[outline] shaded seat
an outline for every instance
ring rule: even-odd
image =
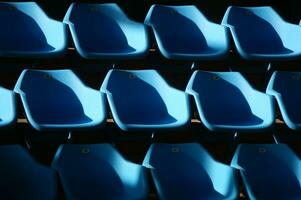
[[[99,126],[105,122],[106,117],[105,96],[98,91],[85,86],[77,76],[70,70],[24,70],[20,76],[15,87],[14,91],[20,94],[27,118],[30,124],[36,129],[40,131],[45,130],[56,130],[60,129],[69,130],[94,127]]]
[[[143,24],[130,20],[117,4],[95,4],[73,3],[69,8],[63,21],[68,24],[71,32],[76,49],[81,56],[88,59],[107,58],[111,59],[114,58],[142,57],[148,52],[148,39],[146,27]]]
[[[4,88],[0,87],[0,127],[6,127],[13,124],[15,122],[16,118],[16,109],[15,94],[11,91]]]
[[[233,132],[240,131],[250,131],[268,129],[273,123],[275,118],[274,109],[274,104],[273,100],[270,96],[253,89],[251,85],[247,82],[241,74],[237,72],[215,72],[195,71],[192,76],[186,88],[186,92],[193,95],[202,123],[209,129],[213,131],[229,131]]]
[[[0,148],[0,158],[1,162],[0,169],[0,187],[1,199],[26,200],[53,200],[57,199],[58,195],[57,183],[57,179],[55,171],[36,162],[31,156],[27,150],[22,147],[18,145],[2,145]]]
[[[300,172],[301,162],[297,155],[285,144],[241,144],[237,149],[232,161],[231,166],[239,169],[248,195],[251,200],[260,199],[270,199],[281,200],[285,199],[290,200],[296,200],[301,198],[301,192],[300,183],[301,179]]]
[[[283,118],[288,127],[294,130],[301,130],[301,107],[300,109],[301,96],[300,92],[301,88],[301,72],[274,72],[270,80],[266,90],[266,93],[271,95],[275,97],[277,101]]]
[[[183,92],[169,86],[161,76],[159,73],[154,70],[110,70],[105,79],[101,88],[101,91],[106,94],[112,113],[115,122],[121,129],[126,131],[131,130],[151,130],[173,128],[184,126],[189,122],[190,116],[188,95]]]
[[[157,191],[159,199],[170,199],[179,200],[183,199],[196,200],[202,199],[213,200],[232,200],[237,198],[239,193],[235,170],[228,166],[218,162],[213,159],[201,145],[194,143],[188,144],[152,144],[148,151],[143,163],[143,166],[150,168],[151,172]]]
[[[60,56],[64,54],[67,48],[66,33],[66,25],[58,21],[49,18],[37,4],[33,2],[16,2],[12,3],[4,2],[0,2],[0,26],[2,31],[0,31],[0,56],[13,57],[32,57],[36,58],[56,56]]]
[[[301,54],[301,46],[299,45],[301,42],[301,28],[297,25],[291,24],[285,21],[274,11],[272,7],[264,6],[266,7],[238,7],[230,6],[227,10],[223,19],[222,24],[230,28],[238,52],[243,58],[251,60],[268,60],[291,59],[295,57],[299,57]]]
[[[152,27],[159,49],[163,56],[170,59],[196,60],[205,59],[215,59],[222,58],[227,54],[229,47],[228,35],[225,27],[208,21],[202,13],[194,6],[173,6],[153,5],[150,9],[145,19],[145,24],[146,24]]]
[[[146,169],[140,165],[132,163],[126,160],[109,144],[77,145],[70,145],[62,145],[57,152],[52,164],[52,167],[58,171],[67,200],[84,200],[88,199],[91,200],[105,199],[109,200],[114,199],[119,200],[146,199],[148,195],[148,186]]]

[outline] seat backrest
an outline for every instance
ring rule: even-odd
[[[182,50],[189,49],[191,53],[199,53],[200,49],[204,49],[208,48],[208,45],[205,36],[203,35],[206,30],[207,20],[201,12],[194,6],[167,6],[153,5],[150,9],[145,19],[145,24],[152,26],[163,45],[166,50],[179,53],[188,53]]]
[[[282,40],[278,32],[283,23],[283,19],[279,16],[273,8],[265,6],[266,7],[238,7],[232,6],[227,9],[222,24],[228,26],[232,31],[235,35],[239,41],[239,45],[246,51],[250,53],[256,53],[260,52],[267,53],[277,53],[282,52],[286,53],[291,52],[290,50],[285,48],[283,44]]]
[[[280,94],[280,95],[277,100],[281,102],[277,102],[282,105],[282,109],[285,109],[285,111],[291,121],[295,123],[301,123],[301,110],[299,104],[300,106],[301,98],[300,92],[301,86],[301,73],[299,72],[274,72],[274,73],[271,78],[270,82],[267,88],[267,93],[271,95],[273,95]]]
[[[39,200],[43,199],[48,200],[53,200],[57,199],[58,194],[58,190],[57,179],[55,171],[48,167],[42,165],[35,160],[26,149],[21,146],[17,145],[0,145],[0,160],[1,158],[0,174],[2,178],[0,184],[1,199],[30,200]]]
[[[129,71],[116,70],[109,72],[108,77],[104,82],[105,83],[102,87],[102,91],[109,93],[114,101],[115,108],[118,113],[119,118],[126,123],[142,123],[141,120],[145,123],[148,121],[144,119],[148,117],[149,123],[153,123],[157,120],[161,120],[168,113],[167,108],[161,94],[166,88],[166,84],[165,82],[156,71],[152,70],[134,71]],[[143,114],[143,118],[139,117]]]
[[[143,165],[151,170],[158,191],[161,198],[172,199],[179,198],[196,199],[196,197],[201,199],[206,197],[209,199],[223,199],[226,197],[236,199],[234,198],[238,195],[236,178],[234,170],[230,167],[220,163],[214,160],[203,147],[198,144],[192,143],[188,143],[184,144],[152,144],[144,160]],[[224,187],[226,185],[229,187]]]
[[[218,121],[222,123],[226,123],[229,119],[231,123],[244,121],[248,121],[250,114],[248,113],[252,113],[251,108],[245,95],[249,95],[249,91],[252,89],[248,82],[237,72],[200,72],[195,74],[194,79],[191,79],[189,86],[193,91],[193,93],[198,94],[198,98],[200,99],[201,107],[205,116],[204,117],[210,122]]]
[[[285,198],[294,199],[301,196],[300,187],[300,180],[299,171],[301,164],[300,160],[292,150],[286,144],[242,144],[237,149],[232,161],[231,165],[240,170],[244,181],[247,186],[247,191],[251,198],[262,199],[283,199]]]
[[[86,116],[82,103],[85,93],[85,89],[83,84],[71,70],[56,70],[52,71],[42,70],[24,70],[19,79],[14,90],[22,95],[25,94],[23,101],[26,99],[25,105],[30,108],[31,115],[35,122],[40,124],[59,123],[74,123],[74,118],[88,122],[92,120]]]
[[[71,23],[76,30],[77,37],[80,38],[80,45],[87,51],[95,52],[96,51],[100,51],[100,49],[113,53],[122,51],[126,52],[128,51],[135,50],[128,44],[127,37],[122,28],[124,28],[122,24],[130,21],[123,11],[120,8],[117,4],[81,4],[74,3],[70,7],[65,17],[64,22]]]
[[[50,19],[38,5],[34,2],[16,3],[0,2],[0,24],[1,30],[6,30],[0,32],[0,51],[3,55],[10,54],[6,52],[25,54],[36,53],[41,53],[41,54],[45,51],[51,52],[57,50],[63,50],[66,46],[66,39],[65,26],[61,23],[57,21]]]

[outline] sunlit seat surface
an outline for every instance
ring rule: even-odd
[[[15,122],[16,118],[16,108],[15,95],[13,92],[2,87],[0,87],[0,127],[6,127],[11,125]]]

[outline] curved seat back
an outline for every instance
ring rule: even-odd
[[[228,48],[228,38],[225,30],[222,26],[209,22],[201,12],[194,6],[169,6],[153,5],[150,9],[146,17],[145,22],[148,25],[152,27],[160,50],[163,55],[168,58],[175,59],[195,58],[196,59],[203,57],[209,58],[212,53],[217,58],[225,55]]]
[[[297,25],[289,23],[283,20],[273,8],[268,6],[256,7],[242,7],[230,6],[225,13],[222,24],[230,28],[238,52],[244,59],[265,60],[291,59],[301,55],[301,48],[297,44],[301,42],[301,28]]]
[[[115,109],[118,113],[119,119],[126,123],[153,123],[160,120],[164,119],[168,119],[168,114],[166,105],[162,97],[158,91],[158,88],[152,85],[156,80],[158,78],[157,75],[154,71],[148,73],[147,79],[137,77],[138,72],[133,73],[129,72],[115,71],[111,74],[110,79],[107,84],[106,89],[111,94],[114,101]],[[169,120],[173,120],[171,117]],[[157,86],[160,84],[156,84]]]
[[[250,53],[266,53],[268,54],[282,52],[290,52],[290,50],[285,48],[278,32],[277,31],[278,27],[282,25],[282,20],[274,10],[270,7],[246,8],[248,7],[231,7],[227,12],[227,18],[224,19],[224,24],[228,26],[233,27],[233,33],[235,30],[235,35],[239,41],[241,48]]]
[[[300,170],[301,164],[300,160],[288,146],[284,144],[242,144],[237,149],[232,161],[231,166],[239,169],[248,194],[251,199],[298,199],[301,197],[300,180]]]
[[[107,94],[108,99],[113,116],[117,124],[123,129],[128,129],[127,125],[131,125],[135,128],[141,127],[150,128],[162,128],[171,124],[175,124],[179,121],[183,124],[187,123],[189,116],[187,96],[182,92],[176,90],[170,87],[160,75],[154,70],[132,70],[128,71],[122,70],[111,70],[107,75],[100,90]]]
[[[39,200],[43,199],[48,200],[53,200],[57,199],[58,195],[57,177],[56,176],[55,171],[36,162],[27,151],[22,147],[18,145],[0,145],[0,157],[1,161],[0,172],[1,177],[0,185],[1,199],[28,200]]]
[[[230,167],[223,164],[219,163],[212,158],[203,147],[198,144],[153,144],[150,148],[144,160],[143,165],[151,170],[152,176],[160,199],[190,199],[194,200],[201,199],[234,199],[237,197],[238,193],[237,183],[235,171]]]
[[[69,25],[77,51],[84,57],[89,58],[118,58],[136,56],[142,56],[147,53],[148,47],[147,33],[144,25],[130,20],[117,4],[83,4],[73,3],[70,7],[63,21]]]
[[[0,55],[5,56],[39,57],[56,55],[58,56],[63,54],[67,48],[66,35],[66,28],[63,23],[50,19],[38,5],[33,2],[17,3],[0,2],[0,25],[2,30],[6,30],[0,32]]]
[[[272,125],[274,117],[273,113],[272,100],[269,96],[254,90],[252,87],[239,72],[206,72],[196,71],[192,76],[188,84],[186,91],[194,96],[201,119],[205,126],[211,130],[244,130],[259,129],[268,127]],[[266,124],[265,125],[261,127],[262,124]]]
[[[96,125],[102,123],[105,118],[105,108],[103,96],[97,91],[85,86],[77,76],[70,70],[24,70],[19,79],[15,87],[15,91],[20,94],[28,120],[35,128],[39,130],[43,129],[43,126],[50,128],[68,128],[79,128],[84,124]]]
[[[90,200],[105,199],[109,200],[114,199],[126,200],[131,199],[146,199],[148,195],[148,186],[146,169],[141,166],[130,162],[126,160],[109,144],[96,144],[92,145],[62,145],[57,152],[52,164],[52,167],[58,171],[66,195],[66,199],[71,200],[75,199],[82,200],[88,199]]]
[[[301,85],[301,72],[274,72],[269,82],[267,89],[267,94],[273,95],[276,99],[278,103],[282,116],[285,122],[291,129],[298,130],[301,128],[301,111],[300,107],[301,97],[300,93]]]

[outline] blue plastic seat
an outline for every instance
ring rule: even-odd
[[[56,200],[58,196],[57,179],[55,171],[36,162],[31,156],[27,150],[22,147],[18,145],[0,145],[0,158],[1,162],[0,169],[0,189],[1,199],[12,200]]]
[[[85,199],[94,200],[102,199],[107,200],[116,199],[120,200],[143,199],[147,199],[148,193],[147,170],[140,165],[125,160],[110,144],[77,145],[76,145],[62,145],[57,152],[51,166],[58,171],[67,200],[87,200]]]
[[[294,200],[301,199],[301,190],[300,186],[301,178],[300,172],[301,164],[300,160],[296,154],[285,144],[241,144],[236,151],[232,161],[231,166],[239,169],[248,195],[251,200],[260,199],[268,199],[281,200],[285,199],[290,200]]]
[[[107,58],[111,59],[114,58],[118,58],[141,57],[148,53],[148,39],[146,27],[143,24],[130,20],[117,4],[95,4],[73,3],[69,8],[63,21],[68,24],[71,32],[76,49],[81,56],[88,59]]]
[[[213,159],[201,145],[194,143],[188,144],[152,144],[144,160],[143,165],[151,170],[151,172],[157,191],[159,199],[167,199],[180,200],[184,199],[195,200],[203,199],[210,200],[232,200],[237,198],[239,193],[235,170],[228,166],[218,162]]]
[[[0,87],[0,127],[6,127],[13,124],[15,122],[16,118],[15,94],[11,91],[4,88]]]
[[[301,46],[299,45],[301,42],[301,28],[297,25],[288,23],[282,19],[272,7],[264,6],[266,7],[238,7],[230,6],[227,10],[223,19],[222,24],[230,28],[238,52],[243,58],[251,60],[269,60],[292,59],[301,55]]]
[[[300,92],[301,88],[301,72],[274,72],[271,78],[267,87],[266,93],[271,95],[275,97],[277,101],[284,120],[288,127],[294,130],[301,130],[301,110],[300,108],[301,96]]]
[[[186,92],[194,96],[197,108],[202,122],[207,128],[213,131],[229,131],[233,132],[240,131],[251,131],[267,129],[274,123],[275,118],[273,98],[252,88],[252,87],[239,72],[215,72],[195,71],[190,80],[187,87]]]
[[[61,22],[50,19],[36,3],[32,2],[12,3],[4,2],[0,2],[0,26],[2,31],[0,33],[0,56],[15,57],[35,57],[39,58],[43,57],[60,56],[64,54],[67,48],[66,33],[66,26]]]
[[[27,118],[30,124],[36,129],[40,131],[49,130],[70,130],[88,128],[102,125],[105,121],[106,117],[105,96],[98,91],[85,86],[77,76],[70,70],[24,70],[20,76],[15,87],[14,91],[20,94]]]
[[[227,55],[229,47],[228,35],[225,27],[208,21],[202,13],[194,6],[173,6],[153,5],[146,16],[145,23],[146,24],[152,27],[160,51],[166,58],[173,59],[193,60],[210,59],[215,59],[222,58]]]
[[[148,130],[167,129],[180,127],[185,125],[190,121],[189,100],[188,95],[183,92],[169,86],[156,70],[110,70],[105,79],[101,88],[102,92],[107,94],[107,98],[111,109],[114,120],[121,129],[126,131],[133,130]]]

